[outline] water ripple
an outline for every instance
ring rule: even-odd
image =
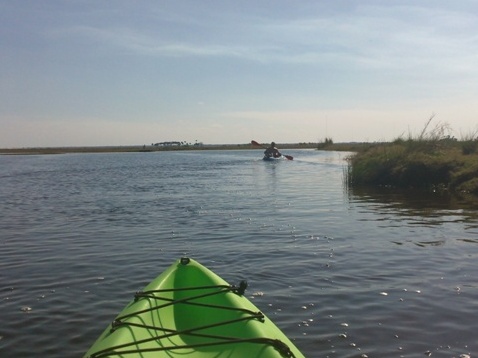
[[[343,189],[343,156],[336,153],[294,150],[289,152],[296,160],[282,163],[262,163],[259,151],[90,154],[52,156],[0,157],[2,172],[0,178],[0,313],[4,323],[0,332],[0,356],[81,356],[121,308],[145,285],[180,256],[191,255],[232,283],[245,279],[249,281],[248,297],[293,339],[306,356],[356,357],[369,356],[413,357],[431,355],[435,357],[456,357],[477,352],[475,315],[478,301],[476,236],[478,224],[475,208],[470,204],[461,206],[455,199],[381,192],[350,192]]]

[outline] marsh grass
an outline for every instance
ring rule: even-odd
[[[326,149],[330,147],[334,144],[333,141],[333,139],[329,137],[327,137],[323,140],[318,142],[317,147],[317,149],[321,150],[322,149]]]
[[[461,144],[462,152],[464,155],[468,155],[473,154],[478,152],[478,130],[474,131],[462,136]]]
[[[468,138],[459,141],[450,135],[451,131],[450,126],[445,123],[438,123],[433,127],[429,127],[434,116],[431,116],[418,136],[409,134],[406,138],[402,135],[390,143],[382,143],[371,147],[349,158],[347,173],[347,185],[352,186],[372,185],[379,186],[388,186],[406,188],[413,188],[453,190],[478,194],[478,162],[476,133],[472,133]]]

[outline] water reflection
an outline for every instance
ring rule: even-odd
[[[350,204],[359,208],[361,210],[380,215],[373,220],[393,220],[406,221],[408,225],[440,226],[446,223],[461,223],[465,224],[465,230],[478,229],[478,201],[474,198],[466,196],[461,197],[448,192],[429,192],[421,190],[389,188],[385,187],[353,188],[347,187],[346,190]],[[419,243],[422,245],[439,245],[442,243],[435,241]]]

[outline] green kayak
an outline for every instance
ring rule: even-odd
[[[247,284],[243,281],[238,286],[230,285],[216,274],[192,259],[181,258],[145,287],[144,291],[137,292],[133,301],[129,303],[86,353],[84,357],[94,358],[105,357],[140,357],[144,358],[177,357],[217,358],[252,357],[274,358],[285,357],[304,357],[279,328],[255,307],[244,295]]]

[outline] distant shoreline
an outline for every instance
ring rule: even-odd
[[[6,148],[0,149],[0,155],[34,155],[57,154],[80,153],[116,153],[139,152],[183,151],[186,150],[229,150],[252,149],[260,149],[259,147],[249,144],[233,144],[211,145],[206,144],[202,145],[163,146],[140,145],[132,146],[95,146],[63,147],[39,147],[17,148]],[[279,149],[317,149],[319,143],[297,143],[295,144],[278,144]]]

